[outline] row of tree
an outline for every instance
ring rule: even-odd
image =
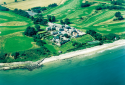
[[[54,7],[58,6],[57,3],[53,3],[53,4],[48,5],[48,7]]]
[[[112,10],[113,9],[118,10],[122,9],[125,10],[125,8],[121,6],[114,6],[116,5],[109,6],[103,5],[99,5],[94,8],[97,10],[107,9]]]
[[[41,13],[41,11],[44,11],[51,7],[54,7],[59,6],[55,3],[48,5],[48,7],[34,7],[30,9],[28,9],[28,11],[32,11],[31,10],[37,13]]]
[[[9,8],[4,7],[0,5],[0,11],[9,11]]]
[[[111,1],[111,4],[116,5],[122,5],[123,1],[122,0],[118,0],[116,1]]]
[[[26,11],[19,9],[19,11],[16,7],[16,10],[15,8],[13,12],[22,16],[29,18],[30,16]]]
[[[86,30],[86,33],[91,35],[91,36],[95,38],[95,40],[99,40],[101,43],[102,45],[104,41],[105,42],[107,40],[113,41],[116,40],[120,39],[119,35],[111,33],[107,35],[103,35],[102,37],[102,34],[95,32],[97,31],[92,30],[88,30],[87,32]]]
[[[30,9],[27,10],[29,11],[33,10],[32,11],[37,13],[41,13],[41,11],[47,10],[47,7],[34,7]]]

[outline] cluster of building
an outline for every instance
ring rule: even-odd
[[[56,44],[60,46],[63,44],[64,44],[69,41],[70,41],[71,38],[76,38],[81,36],[87,33],[82,32],[79,30],[73,27],[71,27],[67,25],[63,25],[54,23],[48,22],[48,27],[46,27],[46,31],[48,31],[52,34],[50,35],[53,35],[53,37],[52,41]]]

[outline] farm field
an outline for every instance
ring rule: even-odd
[[[26,10],[33,7],[41,6],[42,7],[50,5],[48,4],[57,3],[59,5],[64,3],[66,1],[64,0],[24,0],[26,1],[19,0],[18,2],[14,2],[14,0],[5,0],[7,1],[2,0],[1,2],[0,0],[0,3],[6,2],[8,4],[6,5],[5,6],[11,9],[15,9],[16,8]]]

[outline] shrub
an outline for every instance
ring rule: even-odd
[[[122,15],[121,17],[118,17],[118,20],[123,20],[124,19]]]
[[[59,6],[55,3],[48,5],[48,7],[54,7]]]
[[[24,34],[28,36],[31,36],[36,35],[36,32],[34,27],[32,27],[28,26],[25,31]]]
[[[15,57],[13,58],[16,59],[19,57],[19,52],[15,52],[15,53],[10,54]]]
[[[102,6],[98,6],[94,9],[99,10],[103,9],[102,8]]]
[[[0,11],[9,11],[9,8],[4,7],[0,5]]]
[[[91,5],[88,3],[83,3],[82,2],[81,7],[89,7]]]
[[[38,32],[40,29],[40,25],[36,24],[35,27],[37,30]]]
[[[115,17],[121,17],[121,12],[116,12],[115,15]]]
[[[65,24],[70,24],[70,21],[67,17],[64,21]]]

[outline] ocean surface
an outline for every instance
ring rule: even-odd
[[[36,69],[32,71],[29,71],[25,69],[20,69],[12,70],[0,71],[0,85],[125,85],[125,46],[121,47],[113,49],[108,49],[108,50],[103,52],[99,52],[95,54],[89,55],[84,55],[68,59],[57,61],[45,64],[43,67]]]

